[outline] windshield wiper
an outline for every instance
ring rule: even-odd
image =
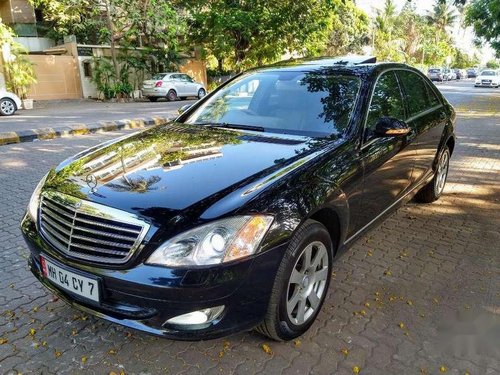
[[[216,123],[207,122],[203,123],[195,123],[192,125],[198,125],[210,127],[227,128],[235,129],[248,130],[254,131],[265,132],[265,131],[264,127],[256,126],[245,125],[226,123]]]

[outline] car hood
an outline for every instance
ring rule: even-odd
[[[242,188],[247,192],[244,196],[249,197],[287,173],[311,159],[325,142],[303,137],[195,126],[177,123],[170,123],[94,147],[70,158],[49,173],[44,189],[54,190],[80,198],[148,217],[167,217],[184,210],[196,211],[199,215],[216,202]]]

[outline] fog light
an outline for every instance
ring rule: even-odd
[[[222,306],[218,306],[188,313],[174,317],[166,321],[164,325],[190,326],[208,324],[220,317],[223,311],[225,306],[223,304]]]

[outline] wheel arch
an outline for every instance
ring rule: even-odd
[[[330,235],[332,241],[333,249],[333,257],[336,254],[338,249],[340,240],[341,228],[340,219],[338,215],[333,209],[327,208],[322,208],[308,218],[317,221],[326,227]]]

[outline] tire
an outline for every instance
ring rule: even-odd
[[[449,149],[446,145],[439,155],[439,158],[436,167],[436,171],[433,179],[418,192],[415,197],[415,201],[422,203],[431,203],[437,200],[441,196],[445,186],[449,168],[450,153]]]
[[[157,102],[158,98],[159,97],[148,97],[149,101],[153,102]]]
[[[323,304],[330,283],[333,257],[332,256],[332,241],[326,228],[319,222],[312,220],[307,220],[298,230],[291,240],[280,265],[275,279],[267,311],[264,320],[256,329],[260,333],[274,340],[281,341],[291,340],[305,333],[313,323]],[[306,260],[309,253],[309,261]]]
[[[203,98],[206,94],[206,93],[205,89],[201,88],[198,91],[198,96],[197,94],[198,99],[199,99]]]
[[[167,96],[167,100],[170,101],[174,101],[178,100],[177,94],[175,90],[172,89],[168,91]]]
[[[0,114],[3,116],[13,116],[17,109],[15,102],[12,99],[8,98],[4,98],[0,99]]]

